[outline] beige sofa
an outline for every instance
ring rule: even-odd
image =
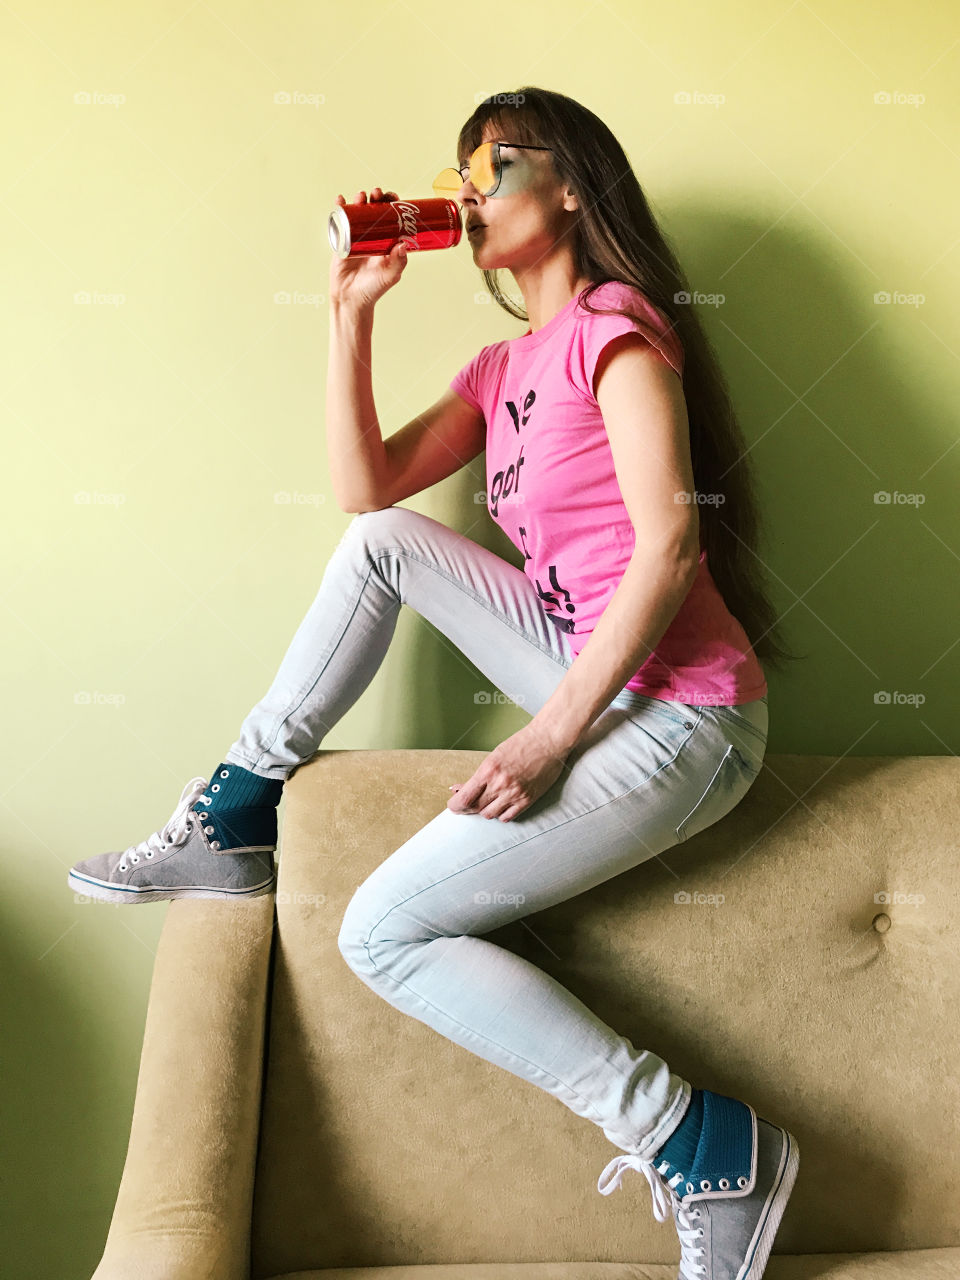
[[[153,978],[129,1149],[98,1280],[347,1280],[675,1280],[680,1249],[672,1222],[655,1222],[647,1180],[629,1172],[613,1197],[597,1194],[596,1178],[616,1150],[597,1129],[542,1091],[466,1051],[378,998],[348,968],[336,945],[340,921],[354,888],[394,849],[447,804],[449,783],[469,777],[486,752],[448,750],[321,751],[292,775],[286,786],[277,894],[248,902],[184,901],[169,904]],[[639,1047],[652,1048],[695,1085],[743,1097],[798,1138],[801,1167],[766,1273],[767,1280],[958,1280],[960,1271],[957,911],[960,882],[960,761],[952,757],[769,757],[746,800],[714,827],[584,895],[488,935],[553,974]],[[675,894],[723,894],[722,904],[675,901]]]

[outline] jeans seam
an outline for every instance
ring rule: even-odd
[[[554,1074],[496,1041],[490,1035],[479,1032],[466,1024],[447,1010],[440,1008],[414,990],[403,980],[398,978],[388,970],[380,968],[369,954],[367,943],[362,944],[378,976],[386,978],[406,990],[423,1005],[449,1020],[463,1032],[498,1048],[505,1057],[532,1068],[544,1077],[552,1080],[581,1102],[593,1115],[601,1125],[605,1120],[592,1101]],[[407,945],[428,945],[433,939]]]
[[[714,710],[721,713],[721,719],[724,714],[733,719],[738,727],[742,727],[751,732],[762,742],[767,742],[767,736],[748,720],[737,713],[731,711],[729,707],[715,707]]]
[[[472,870],[489,860],[507,852],[514,851],[530,841],[546,834],[553,834],[572,822],[591,815],[631,794],[644,786],[675,761],[685,743],[693,731],[691,729],[670,759],[664,762],[639,783],[581,813],[569,816],[546,831],[532,833],[523,839],[489,853],[468,867],[460,867],[445,876],[390,907],[372,927],[371,932],[396,908],[404,906],[425,891],[432,889],[465,870]],[[483,819],[489,823],[493,819]]]
[[[691,710],[683,715],[663,699],[624,688],[615,697],[611,702],[615,703],[625,693],[629,693],[636,697],[647,699],[646,704],[639,706],[619,703],[628,713],[631,719],[646,712],[663,714],[675,724],[685,727],[690,716],[698,712],[699,708],[694,704],[680,704],[686,706],[690,706]]]
[[[322,666],[311,684],[301,695],[295,706],[287,708],[282,714],[275,727],[270,741],[265,745],[258,758],[258,762],[273,747],[280,729],[290,716],[292,712],[298,710],[313,690],[326,669],[342,641],[350,622],[356,613],[372,571],[372,564],[368,569],[352,607],[344,619],[339,633],[331,650],[323,660]]]
[[[449,573],[434,562],[425,559],[405,547],[399,546],[378,549],[370,558],[377,560],[387,555],[394,554],[405,556],[431,570],[459,589],[487,612],[508,626],[520,638],[531,644],[541,653],[554,661],[563,668],[569,669],[564,661],[549,649],[545,648],[522,627],[517,624],[512,618],[491,606],[490,602],[453,574]]]
[[[316,686],[327,666],[334,656],[358,607],[374,568],[374,563],[389,555],[405,556],[432,571],[457,588],[499,621],[505,624],[521,639],[532,645],[538,652],[554,661],[565,670],[569,670],[565,662],[551,651],[545,648],[525,630],[505,614],[490,606],[489,602],[454,575],[448,573],[435,563],[420,557],[403,546],[380,548],[370,555],[371,562],[349,614],[341,624],[340,633],[333,647],[323,661],[323,665],[310,686],[304,691],[295,705],[284,712],[274,728],[272,737],[261,752],[258,761],[273,747],[280,729],[292,713],[300,707]],[[397,598],[397,605],[403,605],[403,601]]]
[[[710,794],[713,789],[717,779],[723,771],[732,752],[736,750],[734,744],[728,744],[727,748],[720,760],[704,791],[692,808],[675,829],[680,844],[686,840],[683,830]]]
[[[678,1127],[684,1116],[687,1112],[692,1094],[692,1086],[689,1094],[684,1086],[679,1095],[675,1097],[666,1115],[662,1117],[657,1128],[643,1138],[639,1145],[640,1149],[652,1147],[650,1155],[655,1154]],[[680,1117],[670,1126],[670,1123],[674,1118],[677,1111],[684,1102],[683,1111]],[[663,1130],[669,1126],[671,1130],[663,1137]]]
[[[232,746],[224,759],[226,763],[235,763],[262,778],[285,781],[294,767],[284,768],[280,766],[271,766],[273,772],[267,773],[258,772],[254,766],[258,762],[241,751],[236,751]],[[233,759],[236,756],[241,756],[240,760]],[[262,753],[257,759],[262,758]]]
[[[361,944],[369,962],[378,974],[388,978],[396,984],[403,987],[424,1004],[451,1020],[464,1031],[481,1039],[487,1039],[492,1045],[497,1043],[468,1026],[446,1010],[440,1009],[415,991],[404,981],[397,978],[386,969],[381,969],[369,951],[369,940],[373,933],[392,912],[404,906],[429,889],[433,889],[446,880],[467,870],[471,871],[485,862],[504,853],[515,851],[531,840],[558,831],[569,823],[588,816],[628,796],[647,783],[675,761],[682,747],[682,742],[670,760],[666,761],[635,786],[582,813],[570,816],[547,832],[540,831],[521,840],[489,854],[467,867],[460,867],[446,876],[419,890],[400,902],[395,903],[371,926]],[[586,1106],[595,1111],[594,1104],[557,1076],[550,1076],[560,1085],[582,1101]],[[528,1061],[503,1046],[496,1045],[507,1055],[521,1062]],[[527,1063],[545,1075],[552,1075],[535,1063]],[[428,945],[434,939],[427,939],[412,945]],[[600,1116],[601,1124],[604,1117]]]

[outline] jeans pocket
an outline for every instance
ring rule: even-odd
[[[716,822],[733,809],[746,793],[759,773],[762,760],[751,756],[733,744],[729,744],[701,797],[677,827],[676,832],[678,842],[683,842]]]
[[[676,701],[657,698],[624,688],[612,700],[610,705],[624,708],[631,714],[631,718],[645,719],[652,714],[659,714],[670,720],[675,724],[688,730],[693,729],[696,716],[696,710]]]

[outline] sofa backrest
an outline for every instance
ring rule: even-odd
[[[960,1194],[960,1157],[954,1137],[960,1105],[956,909],[959,888],[960,762],[951,757],[848,757],[770,755],[747,797],[720,823],[581,896],[485,936],[542,967],[639,1048],[650,1048],[693,1084],[746,1099],[764,1117],[791,1129],[802,1158],[796,1189],[776,1242],[776,1253],[887,1250],[960,1244],[957,1215],[943,1212]],[[252,1240],[254,1278],[313,1268],[440,1262],[578,1260],[669,1262],[677,1257],[676,1237],[653,1219],[647,1180],[631,1173],[613,1197],[595,1191],[600,1170],[617,1152],[601,1131],[531,1084],[477,1057],[383,1001],[348,968],[336,943],[346,904],[366,875],[447,804],[449,783],[471,776],[484,751],[402,750],[318,752],[286,784],[277,898],[278,924]]]

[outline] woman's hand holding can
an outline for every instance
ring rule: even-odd
[[[388,254],[382,254],[342,258],[335,254],[332,258],[330,269],[330,303],[367,308],[372,307],[384,293],[398,282],[406,264],[407,254],[403,243],[399,241]],[[378,187],[370,191],[369,202],[394,201],[399,198],[396,192],[384,192]],[[364,190],[354,195],[353,204],[366,203],[368,199]],[[344,197],[338,194],[337,204],[346,205]]]

